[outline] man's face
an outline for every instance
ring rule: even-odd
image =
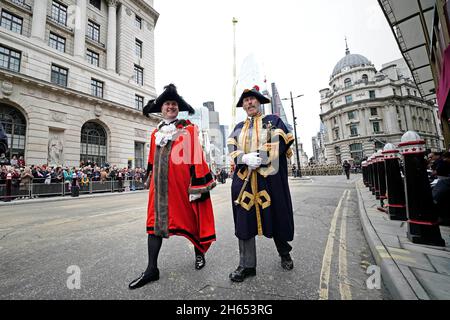
[[[162,106],[161,110],[162,112],[163,118],[168,119],[174,119],[178,116],[179,110],[178,103],[175,101],[166,101]]]
[[[252,117],[258,114],[260,108],[260,103],[254,96],[250,96],[243,99],[243,108],[246,112],[249,117]]]

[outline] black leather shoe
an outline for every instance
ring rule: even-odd
[[[281,267],[286,270],[292,270],[294,266],[293,261],[291,258],[292,257],[288,254],[286,255],[281,256]]]
[[[156,281],[159,280],[159,271],[157,268],[156,271],[150,273],[146,275],[143,273],[136,279],[131,282],[130,281],[129,288],[131,290],[136,289],[141,287],[152,281]]]
[[[240,282],[244,281],[245,278],[256,275],[256,268],[246,268],[239,266],[238,268],[229,275],[230,280],[236,282]]]
[[[204,255],[196,255],[195,264],[195,269],[199,270],[203,268],[205,265],[206,264],[205,257]]]

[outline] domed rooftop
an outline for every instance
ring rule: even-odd
[[[345,68],[348,67],[350,68],[362,66],[372,66],[372,63],[365,57],[361,55],[357,54],[351,54],[347,46],[346,51],[346,56],[339,61],[336,65],[333,71],[332,76],[333,77],[339,73]]]

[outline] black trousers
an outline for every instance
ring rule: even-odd
[[[255,268],[257,259],[256,256],[256,241],[254,236],[253,238],[246,240],[239,240],[239,249],[240,259],[239,266],[246,268]],[[288,242],[280,239],[274,238],[274,241],[279,255],[282,256],[289,254],[292,249]]]

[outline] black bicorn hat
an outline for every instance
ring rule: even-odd
[[[180,96],[177,92],[176,86],[174,84],[170,84],[164,87],[164,92],[162,93],[155,99],[150,100],[144,108],[142,113],[146,116],[149,116],[150,113],[161,113],[161,108],[165,101],[176,101],[178,104],[179,111],[186,111],[190,114],[194,114],[195,110]]]
[[[245,89],[242,94],[238,102],[236,107],[238,108],[243,106],[243,102],[244,98],[251,96],[253,96],[262,104],[270,103],[272,101],[271,100],[263,95],[259,92],[259,87],[255,85],[252,89]]]

